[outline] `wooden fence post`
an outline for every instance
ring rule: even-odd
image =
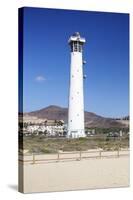
[[[35,154],[33,152],[33,164],[35,164]]]
[[[117,155],[119,158],[119,149],[118,147]]]
[[[82,157],[81,155],[81,151],[79,152],[80,154],[80,161]]]
[[[59,162],[60,157],[59,156],[59,151],[57,155],[57,159]]]

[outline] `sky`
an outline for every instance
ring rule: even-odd
[[[129,14],[97,12],[51,9],[39,8],[24,8],[24,36],[23,41],[24,45],[23,52],[23,106],[24,112],[27,112],[41,109],[50,105],[57,105],[63,107],[68,107],[69,83],[70,59],[70,49],[68,42],[69,37],[75,32],[79,32],[82,37],[85,37],[86,41],[83,50],[83,56],[87,63],[84,68],[84,72],[87,76],[87,78],[84,82],[84,103],[86,111],[93,112],[99,115],[107,117],[119,117],[129,115]]]

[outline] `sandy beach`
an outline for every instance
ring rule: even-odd
[[[129,186],[129,156],[124,156],[117,158],[118,157],[106,158],[93,158],[85,159],[78,161],[65,161],[46,163],[42,163],[32,164],[30,163],[24,164],[24,193],[41,192],[61,191],[70,190],[93,189],[103,188],[116,187],[125,187]]]

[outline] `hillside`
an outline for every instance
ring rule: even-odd
[[[127,125],[123,123],[121,123],[121,121],[109,118],[107,118],[97,115],[94,113],[85,111],[85,126],[88,127],[96,127],[103,128],[118,127],[122,128],[127,127]],[[68,114],[68,110],[69,109],[60,107],[58,106],[52,105],[45,108],[35,111],[27,113],[24,113],[29,115],[27,116],[34,116],[38,118],[44,119],[61,120],[65,120],[63,121],[67,122]]]

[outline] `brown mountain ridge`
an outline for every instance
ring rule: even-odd
[[[85,111],[85,126],[88,127],[108,128],[115,127],[124,128],[128,126],[126,125],[124,125],[126,124],[120,121],[122,120],[115,120],[117,119],[103,117],[91,112]],[[24,113],[27,115],[28,113],[28,116],[34,116],[38,118],[44,119],[59,120],[64,120],[66,124],[67,123],[68,115],[68,109],[66,108],[61,107],[53,105],[51,105],[47,107],[39,110],[27,113]]]

